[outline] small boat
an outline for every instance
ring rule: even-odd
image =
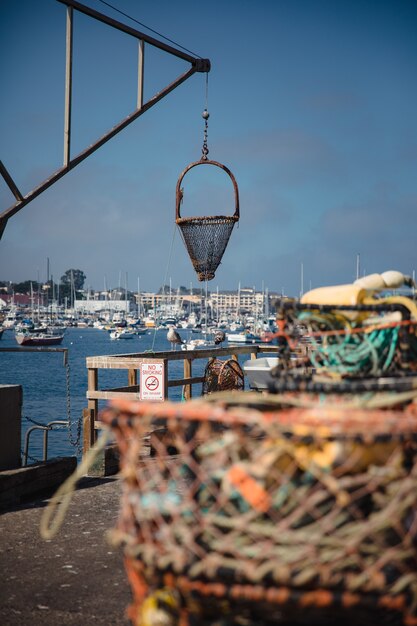
[[[112,340],[125,339],[131,339],[133,338],[135,333],[131,332],[128,330],[121,328],[122,329],[117,329],[110,332],[110,337]]]
[[[181,349],[185,351],[199,349],[211,348],[215,348],[217,347],[214,341],[205,339],[194,339],[182,344]]]
[[[20,332],[15,334],[15,337],[18,344],[22,346],[44,346],[59,345],[62,341],[65,335],[56,335],[45,333],[38,333]]]
[[[249,332],[245,332],[243,333],[227,333],[226,338],[229,343],[255,343],[260,339],[253,333]]]

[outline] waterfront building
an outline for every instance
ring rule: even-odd
[[[103,300],[90,299],[86,300],[74,300],[74,310],[76,314],[88,315],[89,314],[96,314],[108,312],[125,312],[129,313],[132,309],[131,302],[128,300]]]
[[[233,315],[237,317],[248,315],[269,315],[271,299],[274,296],[267,291],[258,291],[254,288],[249,288],[245,287],[235,291],[212,292],[209,297],[209,306],[212,310],[212,314],[216,317],[220,317],[224,315]]]

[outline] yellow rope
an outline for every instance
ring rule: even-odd
[[[56,535],[62,525],[73,495],[75,491],[76,485],[80,478],[86,475],[100,452],[106,447],[111,435],[111,431],[106,428],[102,432],[94,445],[86,454],[71,476],[68,477],[60,486],[48,504],[42,515],[40,525],[40,534],[43,539],[51,539]]]

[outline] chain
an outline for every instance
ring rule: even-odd
[[[201,160],[205,161],[208,160],[208,155],[209,151],[207,142],[208,132],[208,121],[209,117],[208,106],[208,73],[206,73],[205,96],[205,107],[202,116],[205,121],[204,132],[204,137],[202,151],[202,155]]]
[[[202,151],[202,155],[201,160],[208,160],[208,156],[209,151],[207,143],[208,127],[208,122],[209,114],[207,110],[208,109],[204,109],[202,116],[205,121],[204,133],[204,137]]]
[[[66,396],[67,410],[68,432],[68,437],[69,441],[72,446],[77,448],[78,455],[82,452],[82,447],[80,445],[82,424],[82,420],[81,415],[78,419],[76,425],[76,437],[74,440],[72,429],[73,431],[73,426],[71,414],[71,405],[70,382],[70,367],[68,359],[65,364],[66,370]]]
[[[28,459],[34,463],[36,464],[41,463],[41,460],[36,458],[32,456],[28,453],[27,454],[27,459]],[[23,460],[24,454],[24,452],[21,448],[21,457]],[[33,420],[28,420],[31,421]],[[22,462],[23,464],[23,461]]]
[[[46,427],[46,424],[41,422],[39,422],[35,420],[34,419],[27,416],[22,416],[23,419],[37,426]]]

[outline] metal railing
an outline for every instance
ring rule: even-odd
[[[30,439],[31,435],[34,431],[39,430],[43,432],[43,444],[42,461],[46,462],[48,458],[48,452],[49,432],[53,430],[55,426],[66,427],[70,427],[70,422],[67,420],[54,420],[45,424],[35,424],[27,430],[25,434],[22,458],[22,464],[25,468],[30,457],[29,452]],[[0,347],[0,352],[63,352],[64,364],[66,366],[68,362],[68,348],[41,346],[23,346],[17,347]]]
[[[27,466],[28,456],[29,458],[29,449],[30,437],[31,433],[37,430],[43,431],[43,450],[42,461],[46,462],[48,458],[48,448],[49,432],[52,431],[54,426],[61,426],[69,427],[69,422],[66,420],[55,420],[43,425],[37,424],[31,427],[26,431],[24,444],[22,464],[24,467]]]

